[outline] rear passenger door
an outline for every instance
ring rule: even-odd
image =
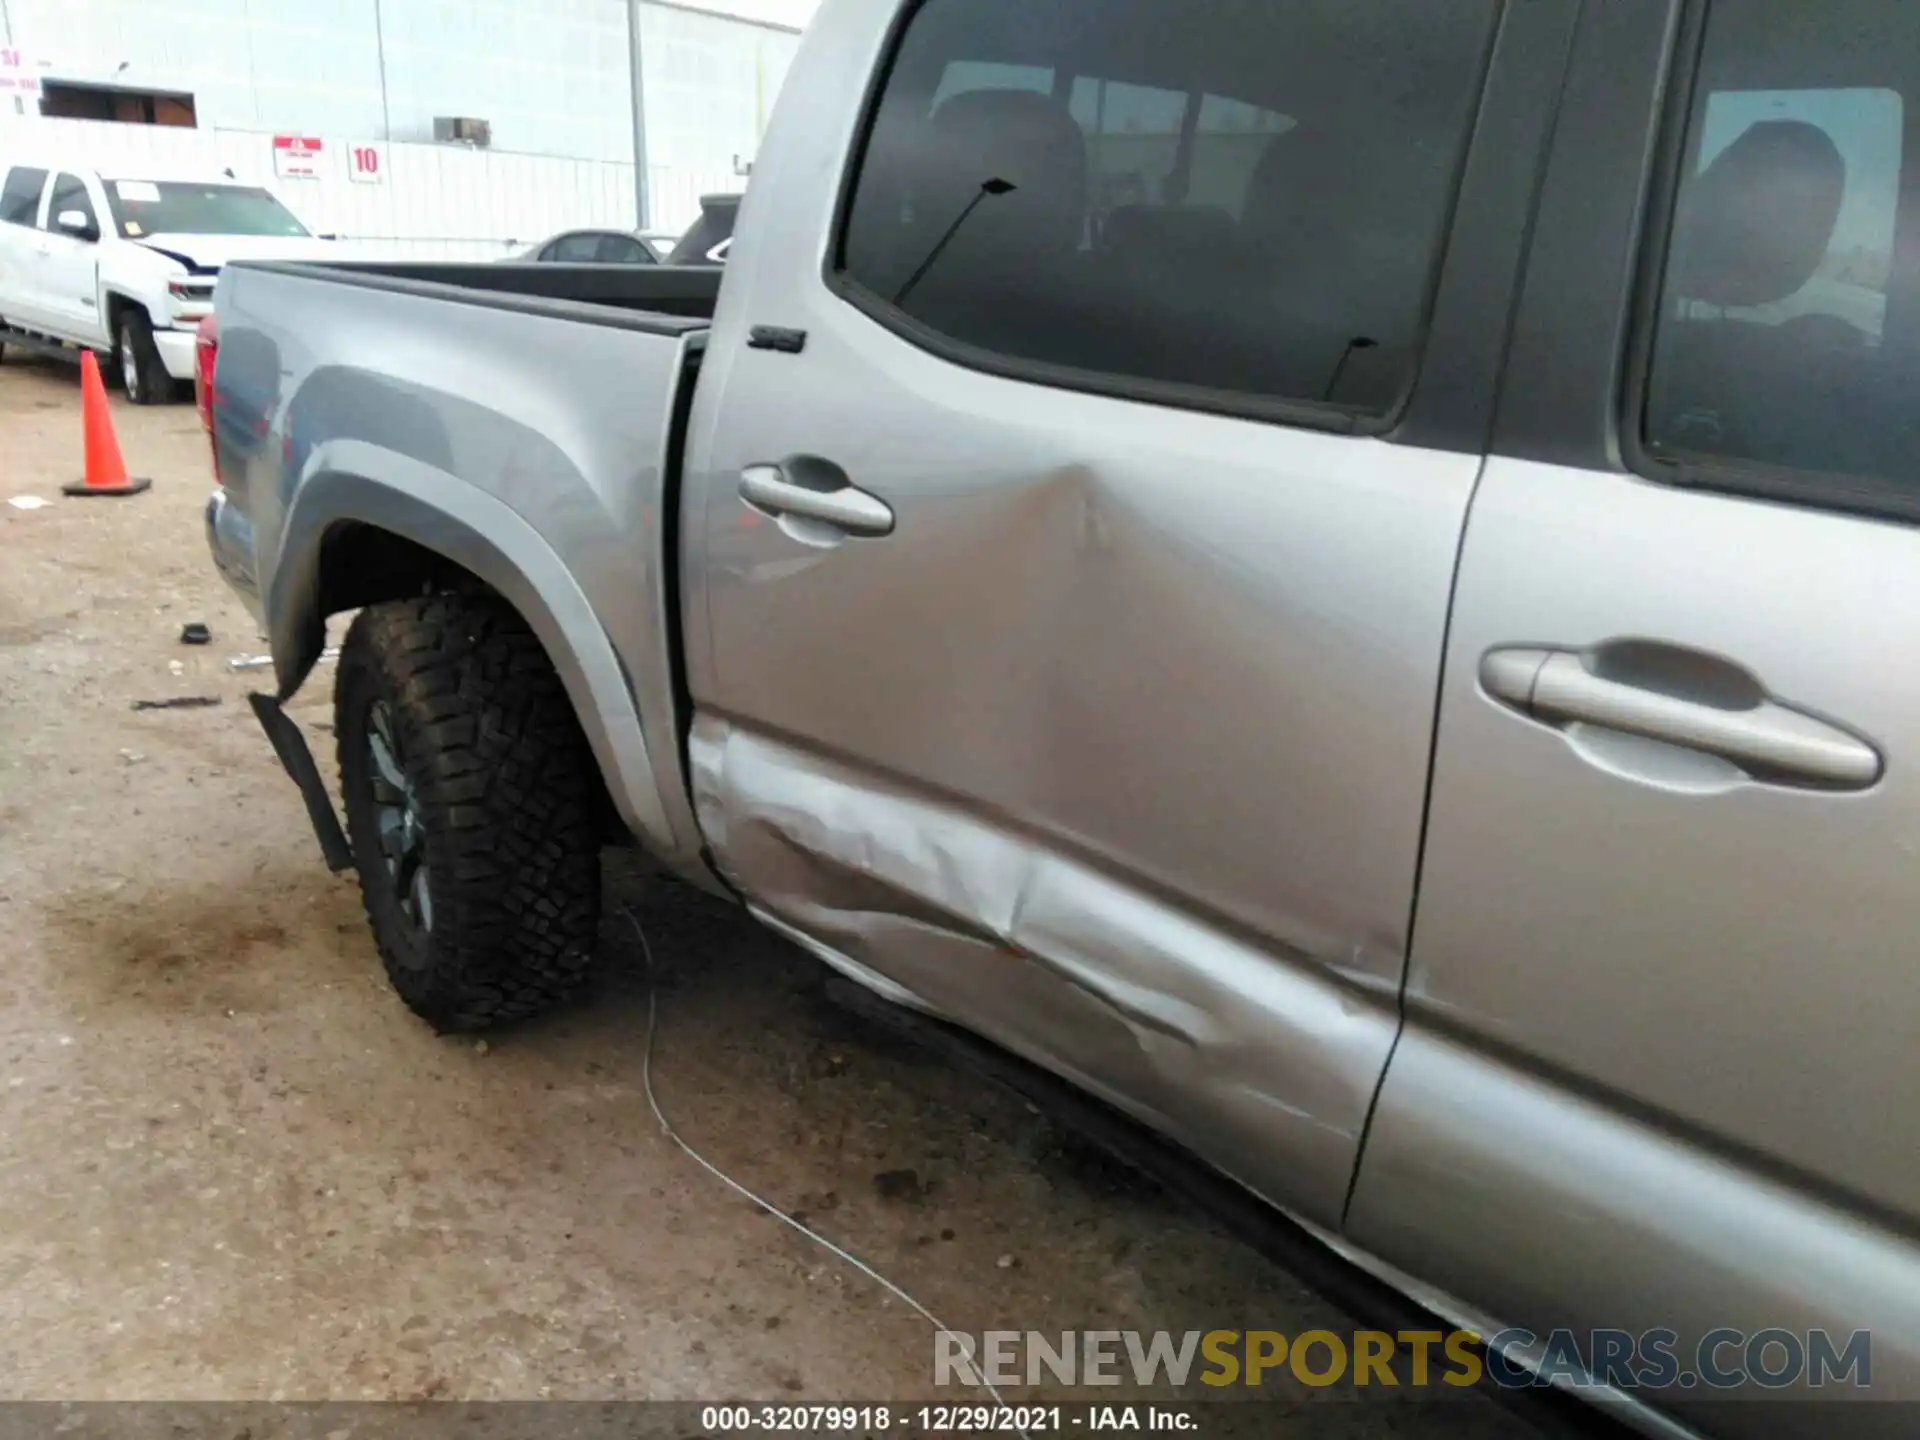
[[[1274,5],[1262,0],[926,0],[894,27],[895,0],[833,6],[815,23],[750,190],[691,424],[686,597],[697,799],[719,862],[763,913],[869,984],[962,1022],[1176,1133],[1229,1173],[1322,1223],[1337,1224],[1368,1106],[1395,1032],[1446,609],[1463,520],[1478,471],[1523,219],[1573,6],[1380,0]],[[885,73],[870,108],[850,75]]]
[[[1664,111],[1658,85],[1671,17],[1658,7],[1589,7],[1536,237],[1495,445],[1469,521],[1454,609],[1404,1034],[1381,1097],[1350,1219],[1355,1237],[1496,1316],[1535,1329],[1674,1329],[1684,1370],[1710,1330],[1870,1331],[1877,1396],[1920,1395],[1920,1156],[1910,1112],[1920,1084],[1916,882],[1920,818],[1920,206],[1920,9],[1890,0],[1743,0],[1687,9]],[[1706,1429],[1773,1436],[1839,1433],[1831,1417],[1789,1407],[1718,1408]],[[1880,1406],[1881,1423],[1848,1434],[1910,1433],[1912,1417]]]
[[[39,329],[48,323],[41,289],[47,238],[37,227],[50,172],[38,167],[13,166],[0,181],[0,320],[17,327]]]

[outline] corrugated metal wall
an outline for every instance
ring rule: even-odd
[[[625,0],[7,0],[14,45],[42,78],[192,93],[201,128],[411,141],[431,141],[434,116],[470,116],[491,121],[494,150],[613,162],[631,160],[629,52]],[[799,38],[795,32],[662,3],[641,7],[651,165],[711,171],[751,157]]]
[[[798,44],[798,35],[658,6],[645,6],[641,13],[649,163],[697,171],[731,170],[735,161],[751,162]],[[614,151],[609,158],[630,158],[631,143]]]
[[[524,155],[441,145],[400,143],[380,146],[382,183],[354,182],[349,173],[352,139],[324,136],[317,178],[274,181],[271,136],[256,133],[0,116],[0,168],[14,156],[60,157],[79,165],[231,170],[237,180],[270,185],[314,231],[370,241],[369,252],[429,258],[490,258],[563,229],[592,226],[630,227],[635,219],[631,166],[601,161]],[[650,166],[650,193],[657,229],[679,230],[697,215],[699,194],[739,189],[743,183],[728,170],[706,172],[671,166]]]

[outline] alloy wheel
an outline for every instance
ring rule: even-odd
[[[390,708],[384,701],[376,701],[368,712],[367,740],[378,844],[399,910],[409,925],[423,936],[432,931],[433,915],[430,867],[426,858],[426,827],[414,788],[406,773],[406,758]]]

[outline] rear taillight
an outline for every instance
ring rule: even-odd
[[[214,476],[217,484],[221,479],[218,441],[214,434],[215,379],[219,331],[217,315],[207,315],[196,328],[194,379],[196,408],[202,424],[209,436]]]
[[[196,331],[194,380],[196,405],[202,425],[211,436],[213,429],[214,381],[218,347],[218,323],[216,315],[209,315],[200,321]],[[216,445],[215,466],[217,476],[218,462]]]

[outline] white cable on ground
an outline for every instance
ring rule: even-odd
[[[734,1192],[826,1250],[885,1289],[940,1332],[948,1328],[917,1299],[861,1259],[799,1221],[720,1170],[683,1139],[664,1114],[654,1093],[651,1071],[657,1020],[657,987],[653,956],[643,925],[630,907],[622,911],[634,928],[641,947],[648,983],[648,1014],[642,1064],[643,1088],[648,1105],[663,1134],[685,1155]],[[962,1359],[968,1379],[986,1390],[998,1405],[1006,1406],[1006,1400],[969,1359]],[[1022,1440],[1027,1440],[1027,1431],[1019,1429]]]

